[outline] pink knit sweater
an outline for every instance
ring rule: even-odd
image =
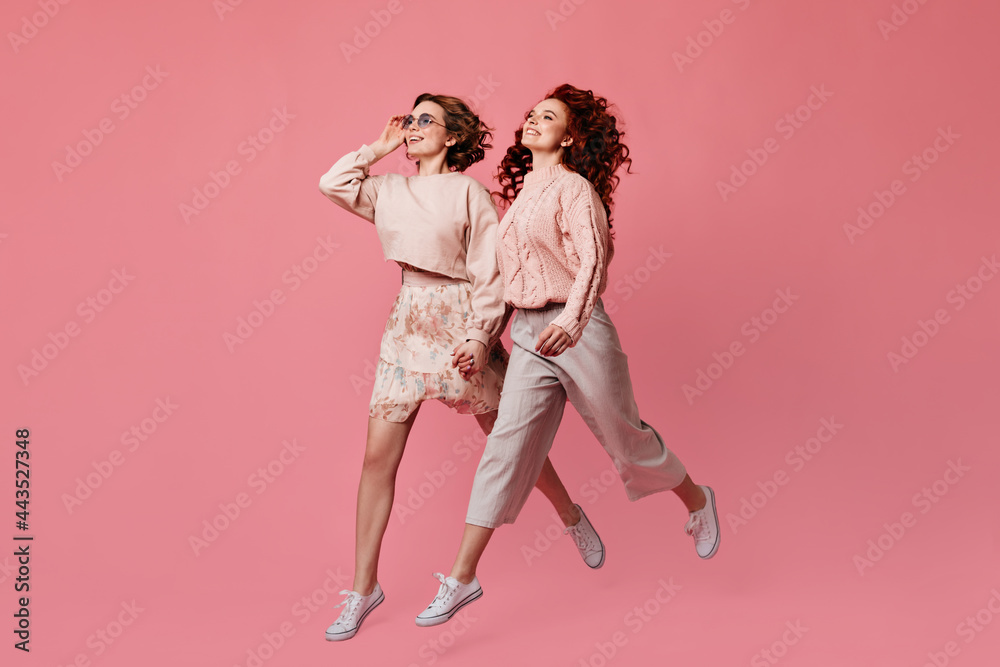
[[[551,322],[567,332],[575,344],[580,338],[598,299],[607,287],[607,267],[613,255],[613,245],[603,204],[592,184],[584,177],[560,164],[535,170],[525,175],[523,188],[500,222],[497,248],[498,264],[505,288],[505,301],[518,308],[535,309],[552,302],[566,303],[564,310]]]

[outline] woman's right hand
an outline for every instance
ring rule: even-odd
[[[558,356],[575,345],[567,332],[557,325],[551,323],[543,330],[538,339],[535,350],[542,356]]]
[[[404,143],[405,139],[405,131],[402,126],[404,115],[393,115],[389,120],[386,126],[377,140],[370,145],[370,147],[377,157],[381,158],[390,153]]]

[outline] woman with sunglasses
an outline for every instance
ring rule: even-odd
[[[718,550],[720,533],[712,488],[695,485],[677,457],[665,447],[661,435],[639,417],[624,351],[600,298],[607,285],[607,267],[613,255],[610,218],[613,192],[618,183],[617,168],[632,163],[606,99],[567,84],[557,87],[528,113],[499,169],[502,199],[511,204],[498,228],[498,259],[507,302],[518,309],[511,331],[513,346],[496,425],[488,438],[475,478],[463,538],[451,573],[430,605],[415,620],[420,627],[444,623],[465,605],[483,595],[475,571],[495,527],[515,520],[549,452],[568,398],[615,463],[630,500],[672,489],[690,512],[685,531],[693,537],[698,556],[710,559]]]
[[[332,642],[353,637],[368,614],[385,598],[376,579],[380,549],[393,504],[395,478],[410,430],[423,400],[438,399],[460,414],[473,414],[486,435],[493,429],[508,357],[499,339],[508,317],[496,262],[496,211],[487,189],[462,171],[483,158],[492,136],[487,126],[460,100],[453,97],[423,94],[416,99],[411,116],[392,116],[378,140],[344,156],[320,180],[320,190],[337,204],[374,224],[386,258],[402,267],[402,285],[385,327],[370,408],[366,449],[358,492],[356,524],[356,566],[352,591],[342,591],[344,609],[325,635]],[[603,546],[579,506],[574,504],[547,458],[536,475],[537,485],[555,507],[589,567],[603,564]],[[407,177],[397,174],[369,176],[369,167],[405,143],[407,156],[417,160],[419,175]]]

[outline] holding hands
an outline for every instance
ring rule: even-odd
[[[473,340],[468,340],[457,347],[452,353],[452,367],[458,367],[463,379],[468,380],[475,374],[481,371],[485,365],[487,360],[487,348],[483,343]]]

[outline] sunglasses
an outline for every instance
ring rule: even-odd
[[[432,123],[446,127],[445,125],[433,119],[432,115],[425,113],[416,118],[411,115],[405,116],[402,120],[402,130],[408,130],[415,121],[420,129],[424,129]]]

